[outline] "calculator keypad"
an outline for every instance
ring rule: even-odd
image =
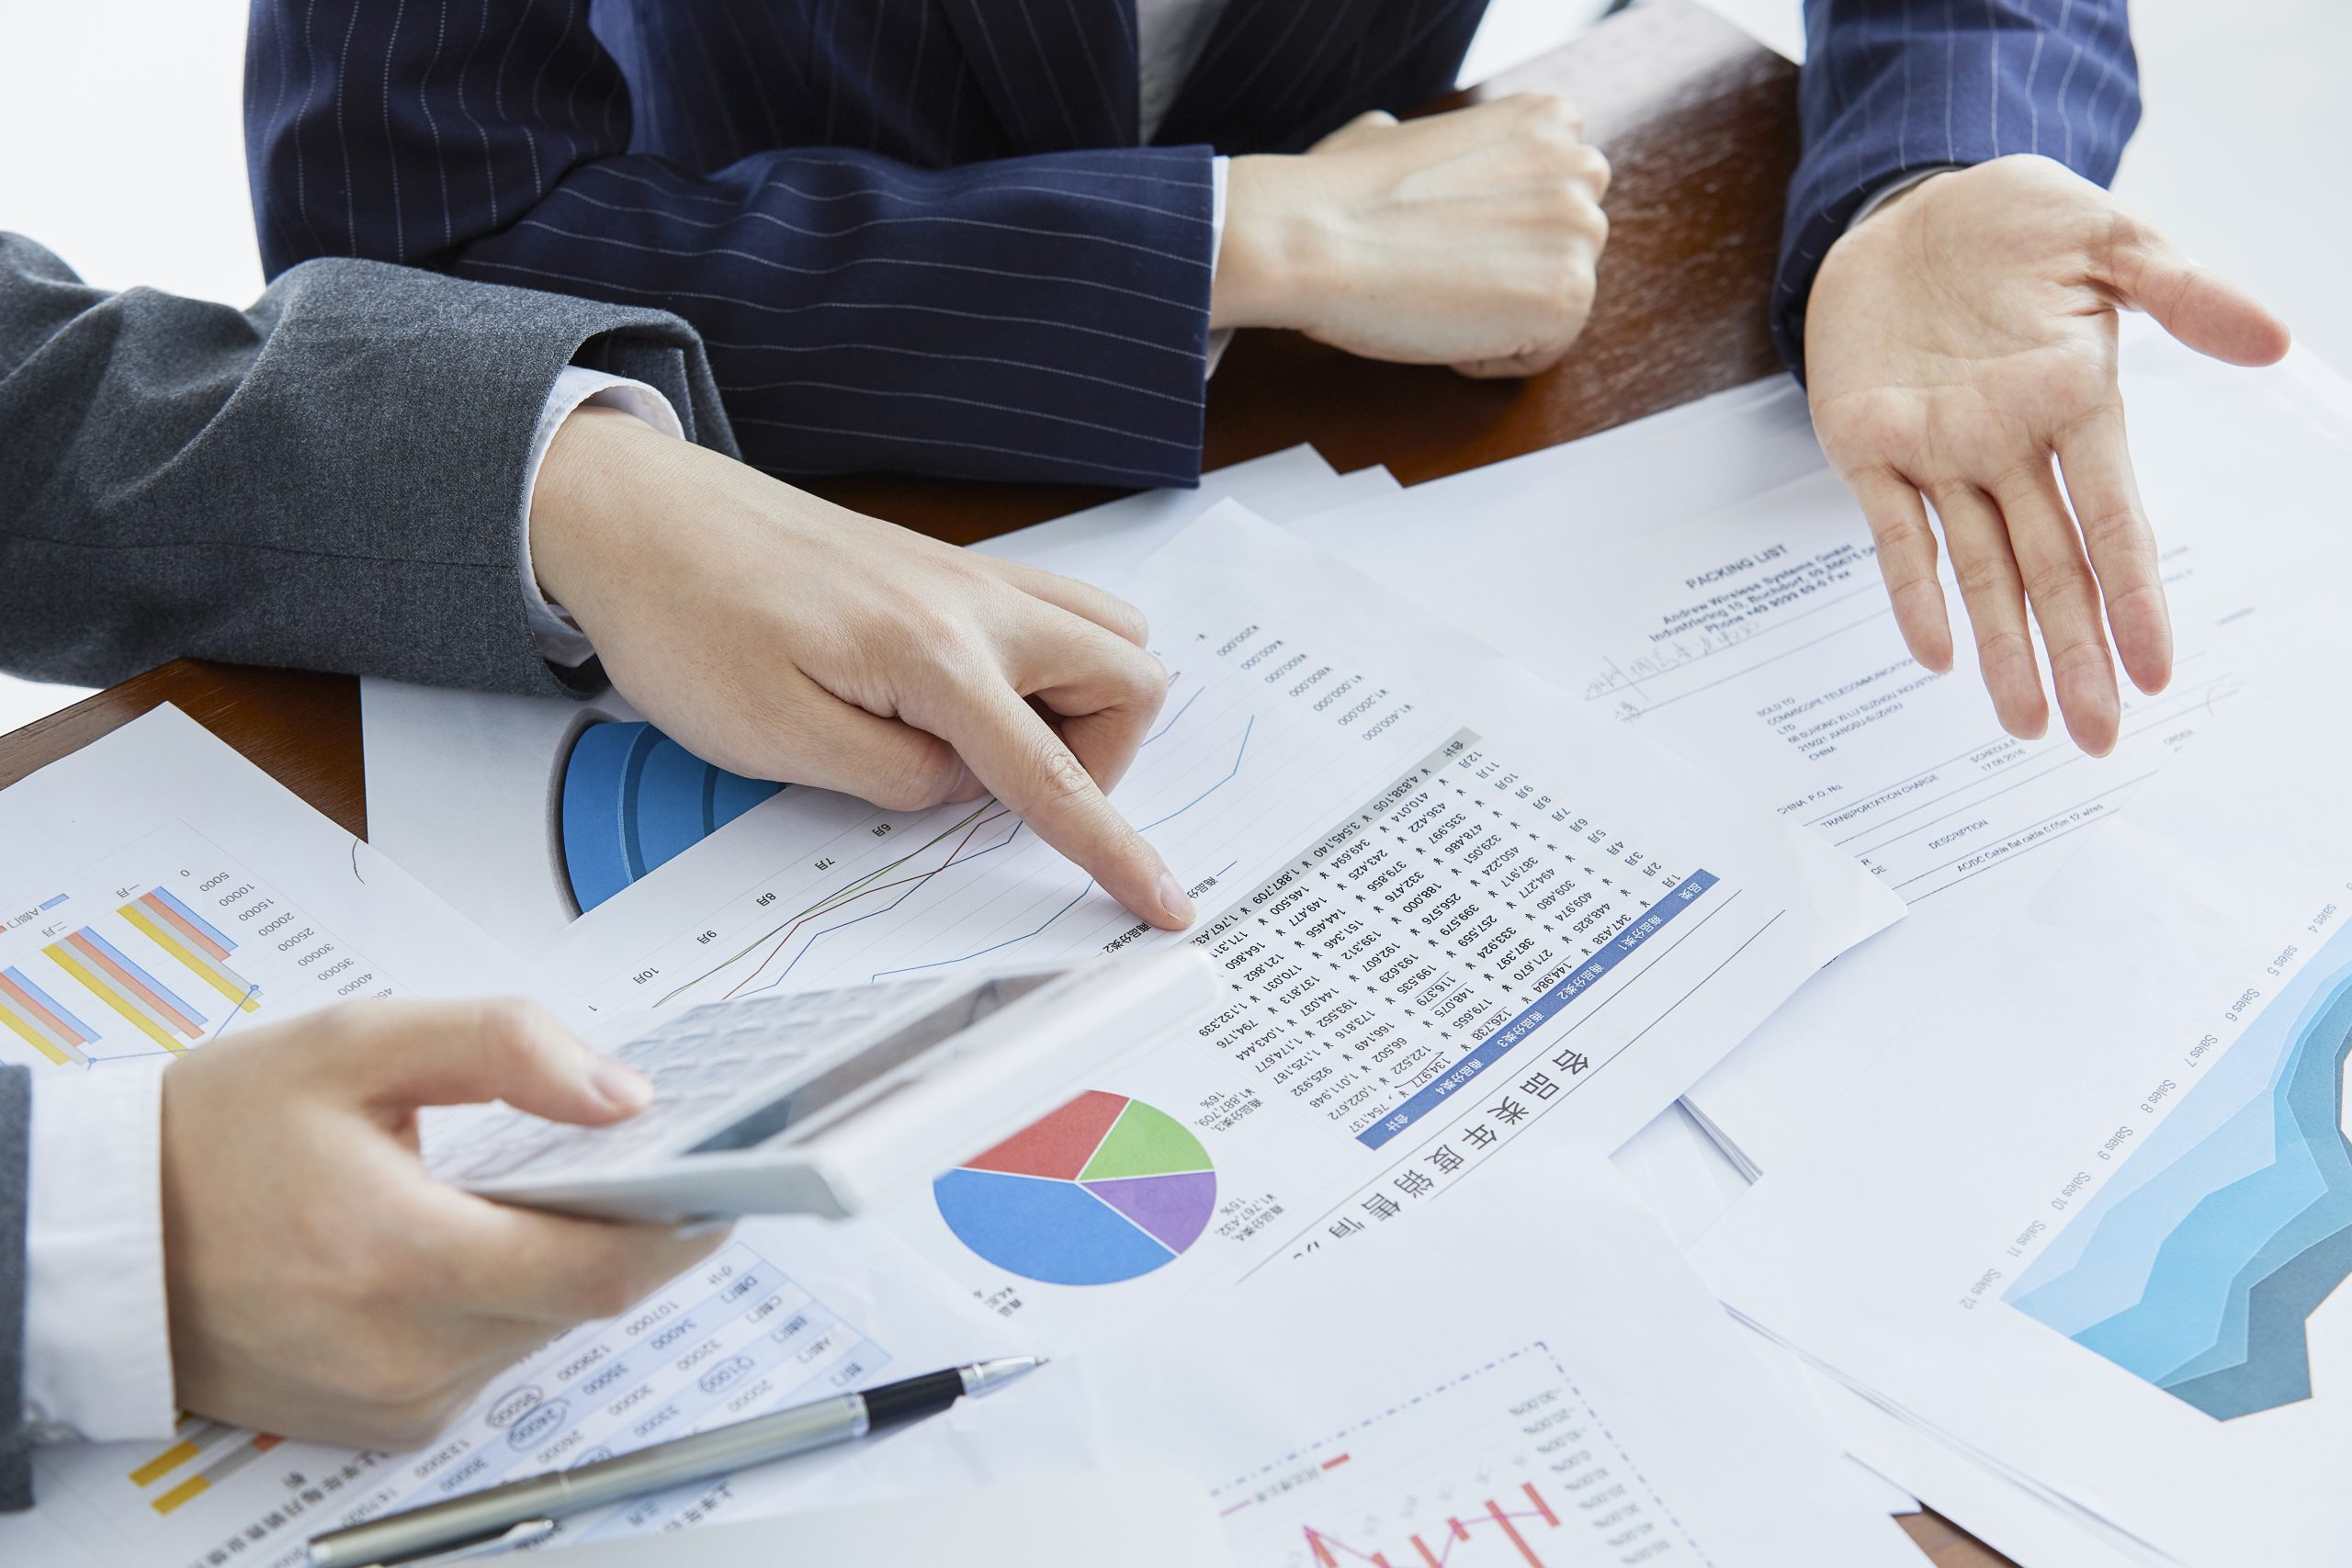
[[[876,1022],[921,1006],[950,982],[925,980],[758,996],[701,1005],[606,1051],[640,1072],[652,1083],[653,1101],[637,1116],[606,1128],[585,1128],[553,1122],[503,1106],[468,1123],[456,1136],[433,1149],[435,1174],[457,1181],[481,1182],[527,1173],[536,1179],[591,1162],[606,1167],[686,1145],[689,1134],[707,1126],[730,1107],[772,1099],[873,1033]]]

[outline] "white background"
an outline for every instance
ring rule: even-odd
[[[141,284],[243,304],[262,287],[243,165],[240,107],[244,0],[0,0],[0,225],[47,244],[93,282],[114,288]],[[2138,0],[2133,8],[2143,71],[2147,116],[2118,185],[2203,260],[2256,288],[2286,314],[2306,344],[2337,366],[2352,366],[2352,311],[2335,281],[2352,220],[2334,148],[2343,62],[2352,59],[2352,7],[2334,0]],[[1468,66],[1483,75],[1576,30],[1599,8],[1599,0],[1497,0]],[[1769,41],[1792,49],[1799,37],[1797,0],[1706,0]],[[80,694],[0,678],[0,731],[62,705]]]

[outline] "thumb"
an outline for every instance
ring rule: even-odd
[[[516,1109],[561,1122],[597,1126],[636,1114],[651,1100],[651,1086],[634,1069],[595,1053],[544,1007],[518,999],[386,1004],[352,1043],[355,1059],[338,1077],[354,1088],[362,1102],[403,1115],[418,1107],[504,1101]]]
[[[2292,339],[2288,326],[2247,291],[2196,264],[2163,237],[2147,234],[2131,248],[2115,281],[2124,304],[2145,311],[2179,342],[2201,354],[2237,366],[2267,366],[2284,357]]]

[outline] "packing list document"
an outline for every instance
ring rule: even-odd
[[[500,945],[377,852],[311,809],[176,709],[164,706],[0,793],[0,841],[10,846],[0,940],[0,1057],[43,1076],[125,1071],[341,1001],[543,990]],[[0,1563],[54,1562],[61,1538],[110,1568],[279,1567],[300,1562],[307,1536],[353,1519],[870,1382],[886,1368],[918,1370],[985,1352],[995,1325],[942,1293],[934,1272],[882,1236],[770,1221],[742,1226],[726,1250],[615,1319],[563,1335],[497,1380],[437,1442],[413,1455],[368,1453],[290,1441],[189,1416],[172,1437],[145,1444],[48,1446],[37,1454],[38,1517],[0,1518]],[[666,1495],[578,1521],[574,1535],[635,1534],[724,1511],[731,1498],[726,1483]]]
[[[2300,638],[2214,726],[2213,734],[2093,838],[1962,981],[1932,1001],[1785,1169],[1772,1171],[1698,1247],[1701,1269],[1736,1311],[1899,1410],[2177,1561],[2206,1567],[2342,1563],[2352,1531],[2352,1141],[2346,1141],[2346,1070],[2352,1062],[2352,832],[2333,787],[2352,760],[2335,717],[2352,705],[2339,636]],[[1900,1455],[1865,1455],[1902,1478]]]
[[[1916,1568],[1922,1560],[1896,1526],[1855,1493],[1843,1459],[1811,1413],[1788,1401],[1758,1359],[1759,1343],[1725,1315],[1655,1221],[1604,1161],[1555,1149],[1536,1152],[1470,1187],[1505,1180],[1542,1193],[1541,1215],[1494,1203],[1401,1227],[1203,1303],[1126,1325],[1114,1340],[1060,1360],[983,1406],[958,1409],[825,1479],[823,1501],[903,1496],[1130,1465],[1172,1466],[1208,1487],[1238,1568],[1330,1568],[1361,1564],[1610,1568],[1645,1563],[1721,1568]],[[781,1472],[767,1478],[780,1506],[810,1506],[820,1497]]]
[[[2003,733],[1984,691],[1962,605],[1948,592],[1957,657],[1951,673],[1936,677],[1911,660],[1889,609],[1867,525],[1840,482],[1824,466],[1706,515],[1644,519],[1638,498],[1581,487],[1575,447],[1476,474],[1294,526],[1311,538],[1346,541],[1351,557],[1442,612],[1490,627],[1502,649],[1563,684],[1582,711],[1611,716],[1853,856],[1911,905],[1910,919],[1836,964],[1687,1095],[1690,1105],[1748,1164],[1767,1169],[1802,1146],[1811,1120],[1932,992],[2061,865],[2083,829],[2111,816],[2267,655],[2299,592],[2345,557],[2337,497],[2352,476],[2351,424],[2326,407],[2332,377],[2310,366],[2263,375],[2210,364],[2159,335],[2133,341],[2124,356],[2136,459],[2156,534],[2177,645],[2173,682],[2154,697],[2123,685],[2122,740],[2108,759],[2083,756],[2058,724],[2040,741]],[[1572,614],[1495,616],[1490,583],[1504,569],[1582,588]],[[1654,465],[1707,464],[1721,442],[1713,429],[1649,443]],[[1427,570],[1429,534],[1464,508],[1476,518],[1447,532],[1467,558],[1457,570]],[[1723,459],[1766,472],[1786,459],[1786,436],[1767,419],[1756,445]]]
[[[747,814],[575,924],[543,954],[567,986],[603,1010],[675,1007],[760,991],[1074,958],[1192,941],[1217,968],[1229,999],[1108,1056],[1023,1132],[970,1157],[890,1216],[892,1226],[958,1285],[1054,1348],[1073,1342],[1135,1302],[1246,1271],[1317,1242],[1334,1247],[1429,1204],[1524,1136],[1622,1143],[1824,962],[1898,914],[1898,901],[1817,840],[1728,804],[1713,785],[1618,728],[1588,720],[1555,688],[1406,605],[1347,568],[1228,502],[1191,528],[1126,586],[1148,615],[1171,684],[1164,710],[1114,799],[1189,883],[1204,917],[1192,934],[1148,931],[995,802],[898,814],[814,791],[789,791]]]

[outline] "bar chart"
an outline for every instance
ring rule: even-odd
[[[82,1070],[129,1058],[184,1053],[266,1011],[301,1010],[336,1001],[391,994],[390,985],[367,959],[196,830],[182,822],[151,835],[35,897],[6,905],[15,912],[0,918],[0,1061]]]
[[[1238,1562],[1249,1568],[1616,1568],[1625,1564],[1709,1560],[1552,1348],[1539,1341],[1465,1369],[1442,1384],[1387,1401],[1348,1426],[1308,1439],[1212,1489]]]

